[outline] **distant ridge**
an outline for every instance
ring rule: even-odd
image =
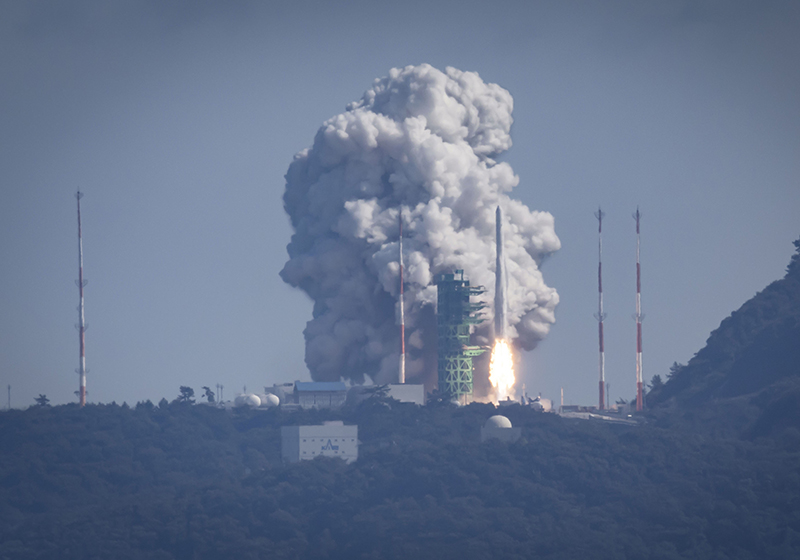
[[[666,383],[648,396],[648,403],[655,408],[704,409],[706,413],[695,413],[696,418],[706,421],[712,420],[711,415],[719,415],[724,407],[729,413],[742,415],[733,425],[749,421],[748,429],[755,435],[762,435],[776,427],[800,426],[799,414],[787,410],[788,416],[776,415],[775,407],[788,406],[787,398],[795,405],[800,405],[800,239],[794,242],[796,253],[792,256],[785,277],[773,282],[721,322],[720,326],[710,334],[705,346],[684,366],[674,365]],[[766,417],[775,417],[768,427],[764,423]],[[731,418],[716,418],[728,422]]]

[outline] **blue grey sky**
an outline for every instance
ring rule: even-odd
[[[303,360],[303,328],[311,313],[311,301],[279,279],[291,231],[282,203],[284,175],[295,153],[311,145],[317,128],[394,67],[423,63],[475,72],[510,91],[515,102],[512,149],[502,156],[521,178],[513,195],[533,209],[552,212],[563,248],[543,264],[544,280],[561,294],[556,323],[545,342],[520,358],[520,371],[529,391],[556,399],[563,385],[567,402],[595,404],[597,391],[596,222],[592,212],[603,205],[607,375],[612,399],[635,395],[635,232],[631,212],[641,207],[645,380],[691,358],[722,319],[784,271],[800,229],[800,3],[791,1],[535,2],[208,2],[58,2],[51,0],[0,4],[0,229],[0,385],[12,385],[12,407],[28,406],[42,392],[56,405],[76,400],[78,362],[76,189],[82,189],[86,288],[88,401],[121,403],[177,397],[179,386],[224,385],[226,396],[278,382],[310,379]]]

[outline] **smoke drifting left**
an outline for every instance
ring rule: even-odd
[[[507,271],[507,338],[523,349],[532,349],[548,333],[559,296],[545,284],[538,266],[544,256],[561,248],[550,213],[533,211],[508,196],[519,181],[507,163],[497,163],[491,158],[511,147],[512,96],[498,85],[484,83],[477,74],[448,68],[443,72],[426,64],[391,70],[345,111],[322,124],[311,147],[297,154],[287,173],[284,203],[295,232],[288,246],[289,259],[280,274],[284,281],[305,291],[314,301],[313,317],[305,329],[307,365],[314,380],[348,379],[362,383],[366,375],[381,384],[396,379],[399,355],[397,310],[398,282],[398,210],[403,206],[405,227],[407,380],[432,386],[436,378],[435,274],[463,268],[472,283],[487,286],[489,302],[494,298],[495,210],[503,208]],[[480,344],[490,344],[493,315],[489,307],[485,323],[476,330]]]

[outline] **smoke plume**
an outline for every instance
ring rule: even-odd
[[[396,381],[399,357],[398,294],[398,213],[402,207],[404,225],[407,382],[434,385],[436,377],[435,274],[462,268],[472,284],[487,287],[486,303],[494,299],[495,209],[499,205],[503,212],[507,275],[507,335],[518,348],[530,350],[548,333],[558,301],[557,292],[545,284],[538,267],[545,256],[561,248],[550,213],[533,211],[508,196],[519,180],[509,165],[491,159],[511,147],[513,97],[498,85],[484,83],[476,73],[447,68],[444,73],[426,64],[391,70],[345,110],[322,124],[311,147],[296,155],[286,174],[285,206],[295,232],[287,248],[290,257],[280,274],[284,281],[305,291],[314,300],[313,317],[305,328],[306,362],[313,379],[323,381],[346,379],[361,383],[367,375],[379,384]],[[485,311],[486,322],[476,328],[477,343],[489,344],[493,314],[490,304]]]

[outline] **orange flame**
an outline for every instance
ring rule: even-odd
[[[514,396],[514,390],[515,378],[513,366],[513,360],[511,350],[505,339],[497,339],[491,354],[489,380],[497,395],[498,401]]]

